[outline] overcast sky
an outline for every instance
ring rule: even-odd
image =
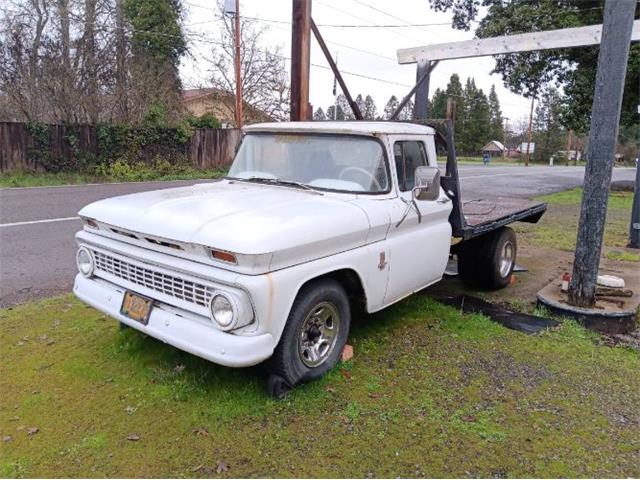
[[[313,0],[312,15],[333,54],[338,56],[339,67],[354,98],[359,93],[372,95],[380,113],[391,95],[402,98],[413,85],[415,78],[415,65],[401,65],[397,63],[396,50],[401,48],[471,39],[474,33],[454,30],[450,25],[451,15],[431,11],[427,0]],[[207,85],[210,67],[203,59],[212,46],[197,39],[202,38],[220,39],[221,20],[216,20],[215,0],[182,0],[186,11],[185,22],[193,56],[182,64],[181,73],[185,87]],[[514,122],[529,115],[530,102],[525,98],[510,92],[503,86],[501,75],[490,75],[494,65],[492,56],[474,59],[448,60],[440,63],[431,76],[431,95],[437,86],[444,89],[452,73],[459,73],[463,83],[468,76],[475,77],[476,85],[488,94],[491,85],[495,84],[504,115]],[[264,37],[263,48],[268,49],[280,46],[283,55],[290,56],[291,40],[290,25],[292,0],[240,0],[241,15],[287,23],[257,22],[268,27]],[[311,59],[310,101],[315,109],[321,106],[324,110],[333,103],[332,89],[333,75],[329,70],[317,66],[327,67],[326,61],[316,42],[312,38]],[[397,28],[353,28],[332,27],[328,25],[399,25],[403,24],[442,24],[423,27]],[[348,74],[347,72],[373,77],[381,80],[368,79]]]

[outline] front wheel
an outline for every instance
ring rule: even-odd
[[[348,297],[342,286],[334,279],[323,279],[308,284],[300,291],[293,305],[279,343],[269,363],[271,373],[280,376],[292,386],[321,377],[338,363],[349,333],[350,321],[350,310]]]

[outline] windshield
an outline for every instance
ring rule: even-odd
[[[289,182],[305,185],[314,188],[357,193],[380,193],[389,191],[389,181],[382,147],[379,142],[371,138],[341,135],[278,134],[247,134],[242,142],[228,176],[233,178]]]

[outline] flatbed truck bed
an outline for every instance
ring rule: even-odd
[[[449,218],[452,228],[452,236],[460,239],[464,242],[495,231],[517,221],[532,223],[537,223],[548,207],[545,203],[520,198],[496,196],[477,200],[463,201],[458,171],[453,128],[453,123],[449,120],[433,119],[424,123],[437,131],[436,142],[446,149],[447,157],[445,174],[440,179],[442,187],[454,204]]]

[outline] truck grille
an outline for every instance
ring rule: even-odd
[[[119,258],[94,250],[95,267],[99,271],[107,273],[135,284],[200,306],[207,307],[214,289],[206,285],[175,276],[136,265]]]

